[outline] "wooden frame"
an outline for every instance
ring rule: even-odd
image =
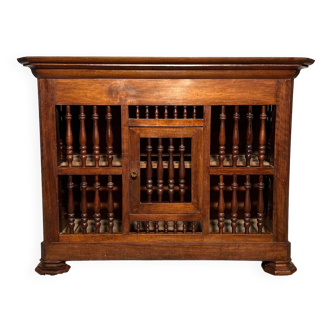
[[[307,67],[315,61],[305,58],[114,58],[29,57],[19,59],[20,63],[31,68],[38,81],[42,170],[44,237],[41,261],[36,270],[39,274],[56,274],[67,272],[70,268],[64,261],[99,259],[218,259],[261,260],[263,269],[267,272],[276,275],[288,275],[297,271],[291,259],[288,237],[288,200],[293,81],[301,69]],[[192,203],[172,203],[172,210],[166,203],[142,204],[139,199],[140,182],[129,177],[132,171],[140,168],[139,141],[141,137],[157,138],[188,137],[192,139],[191,167],[192,177]],[[108,105],[119,105],[121,109],[121,167],[109,166],[80,167],[58,166],[59,139],[57,121],[65,121],[75,129],[70,107],[93,107],[97,110]],[[95,196],[93,217],[96,223],[100,223],[100,209],[107,209],[109,233],[67,233],[62,231],[59,220],[63,214],[69,218],[76,213],[80,192],[77,188],[77,181],[82,181],[84,190],[94,191]],[[234,112],[231,119],[226,120],[226,129],[233,125],[232,166],[210,166],[210,156],[214,142],[212,129],[216,118],[211,119],[220,105],[223,112]],[[252,108],[256,115],[254,135],[259,134],[258,152],[259,166],[237,167],[238,150],[242,146],[237,144],[238,134],[242,135],[236,121],[243,120],[246,105],[250,105],[247,129],[246,153],[251,153],[248,131]],[[203,105],[203,119],[187,118],[186,114],[181,118],[158,118],[158,107],[154,118],[129,118],[129,108],[137,105],[163,105],[171,110],[177,104],[183,113],[187,105]],[[114,204],[112,175],[122,177],[122,186],[120,190],[121,203]],[[114,206],[121,210],[121,233],[113,233]],[[265,143],[265,118],[271,119],[270,126],[274,126],[273,143]],[[218,209],[218,221],[219,233],[211,231],[212,215],[216,205]],[[257,210],[257,232],[249,232],[249,217]],[[219,130],[219,160],[224,160],[225,138]],[[66,119],[57,120],[57,105],[68,105]],[[99,159],[99,131],[93,140],[94,160]],[[230,214],[232,232],[224,232],[225,214]],[[273,162],[265,166],[266,148],[273,150]],[[163,232],[158,233],[158,228],[150,232],[150,221],[164,225]],[[246,232],[237,231],[241,214],[244,213]],[[112,161],[112,136],[108,136],[108,158]],[[265,114],[265,105],[273,105],[275,117]],[[100,201],[99,191],[108,193],[107,204]],[[68,178],[69,195],[64,194],[63,180]],[[220,179],[214,190],[210,181],[216,177]],[[94,115],[94,120],[104,125],[106,120]],[[75,147],[75,141],[74,146],[66,145],[69,157]],[[219,191],[219,201],[211,204],[216,194],[215,190]],[[63,201],[68,198],[68,211],[64,212]],[[271,223],[266,232],[262,232],[263,223]],[[133,233],[131,229],[133,222],[139,228]],[[201,225],[200,231],[195,233],[195,223]],[[192,230],[186,234],[186,225],[192,225]],[[83,114],[83,124],[88,122],[87,114]],[[264,207],[263,194],[270,205]],[[110,114],[106,116],[108,126],[112,118]],[[269,187],[269,177],[273,178],[273,186]],[[182,182],[176,190],[185,190]],[[221,125],[226,115],[222,113],[220,117]],[[140,225],[145,225],[145,232],[140,231]],[[233,182],[229,184],[224,181],[231,178]],[[237,200],[245,195],[243,202]],[[166,230],[173,226],[171,233]],[[107,178],[107,186],[102,183]],[[257,178],[258,183],[250,183]],[[175,231],[181,226],[184,230]]]

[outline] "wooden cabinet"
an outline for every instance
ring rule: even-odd
[[[91,57],[27,57],[18,59],[21,64],[29,67],[38,79],[41,140],[44,231],[41,262],[35,270],[41,274],[57,274],[69,271],[66,261],[76,260],[141,259],[210,259],[261,260],[264,271],[277,275],[288,275],[297,271],[291,260],[288,238],[288,201],[290,146],[293,81],[301,69],[315,62],[306,58],[133,58]]]

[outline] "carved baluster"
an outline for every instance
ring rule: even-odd
[[[93,106],[93,113],[92,117],[93,121],[93,154],[96,168],[97,167],[99,167],[100,153],[99,141],[100,141],[98,125],[98,121],[99,117],[97,113],[97,106]]]
[[[179,189],[180,199],[180,203],[184,203],[185,187],[185,170],[184,153],[185,151],[184,140],[185,139],[181,138],[181,142],[179,148],[180,153],[179,172]]]
[[[264,209],[264,199],[263,194],[264,188],[263,175],[259,175],[258,192],[257,211],[257,219],[258,233],[261,234],[262,232],[263,227]]]
[[[178,113],[177,106],[174,106],[174,119],[177,119],[178,117]]]
[[[136,224],[137,224],[137,228],[136,229],[138,235],[140,232],[140,221],[137,221]]]
[[[220,174],[218,186],[219,190],[218,212],[218,220],[219,234],[223,234],[225,213],[225,209],[224,192],[225,185],[223,182],[223,176],[221,175]]]
[[[87,148],[86,144],[87,140],[86,134],[85,121],[86,117],[84,111],[84,106],[80,106],[80,113],[79,117],[80,123],[80,132],[79,136],[80,146],[80,153],[81,157],[82,167],[86,167],[87,152]]]
[[[80,206],[81,212],[81,220],[82,234],[86,234],[87,233],[88,221],[88,216],[87,211],[88,213],[87,206],[87,191],[86,193],[87,187],[86,176],[82,176],[81,189],[81,202]]]
[[[157,220],[155,223],[155,233],[159,233],[159,223]]]
[[[108,212],[107,216],[108,220],[108,230],[110,234],[113,234],[114,222],[114,203],[113,194],[114,184],[112,181],[112,175],[109,175],[108,178],[107,189],[108,187],[108,197],[107,206]]]
[[[251,209],[251,203],[250,192],[251,186],[250,179],[250,175],[246,175],[246,182],[244,183],[245,191],[244,211],[244,220],[245,234],[249,234],[250,225],[250,221],[251,213],[250,215]]]
[[[246,166],[250,166],[250,163],[252,151],[253,134],[252,127],[252,123],[253,117],[252,110],[252,106],[249,106],[249,109],[246,117],[247,117],[248,124],[247,122],[246,142]]]
[[[101,219],[100,209],[101,207],[99,192],[100,186],[99,180],[99,176],[97,174],[95,177],[94,190],[95,188],[94,205],[94,213],[93,217],[94,219],[95,233],[98,234],[100,233]]]
[[[168,186],[169,202],[172,203],[173,203],[174,188],[174,164],[173,155],[174,149],[173,142],[173,138],[170,138],[169,141],[169,145],[168,149],[169,153],[169,157],[168,174]]]
[[[160,203],[162,203],[163,199],[163,164],[162,155],[163,149],[162,140],[160,137],[158,140],[158,153],[157,172],[157,183],[158,201]]]
[[[145,115],[146,119],[149,119],[149,106],[145,106]]]
[[[150,221],[146,221],[146,232],[147,234],[150,233]]]
[[[196,106],[193,106],[193,119],[196,119],[196,115],[197,111],[196,110]]]
[[[239,128],[238,123],[240,118],[239,111],[239,106],[235,106],[235,112],[233,116],[234,121],[233,134],[233,141],[232,152],[233,166],[236,167],[237,165],[238,156],[239,152]]]
[[[67,207],[68,211],[67,217],[68,215],[68,222],[69,232],[70,234],[74,234],[75,218],[75,209],[73,191],[74,185],[71,174],[69,177],[68,175],[68,182],[67,186],[68,190],[68,203]]]
[[[108,166],[110,167],[112,166],[113,158],[113,134],[111,122],[112,122],[112,118],[111,107],[109,106],[107,106],[107,112],[105,118],[107,122],[106,137],[106,145],[107,143],[106,151],[108,162]]]
[[[177,221],[174,221],[173,226],[173,231],[176,235],[177,231]]]
[[[225,158],[226,140],[225,123],[226,119],[225,110],[225,106],[223,106],[221,107],[220,120],[219,140],[219,166],[222,167],[223,167],[224,160]]]
[[[159,117],[159,115],[158,106],[155,106],[155,119],[158,119]]]
[[[196,227],[195,222],[192,222],[192,233],[195,233],[196,231]]]
[[[66,117],[65,117],[67,121],[66,140],[67,149],[66,150],[66,155],[67,155],[66,159],[68,163],[68,167],[72,167],[73,155],[73,145],[72,147],[73,141],[73,136],[71,123],[72,117],[70,109],[70,106],[66,106]]]
[[[261,124],[260,128],[259,137],[259,145],[258,149],[259,159],[259,166],[262,167],[263,167],[265,156],[265,152],[266,146],[265,148],[266,140],[266,127],[265,125],[267,117],[266,112],[266,107],[264,106],[262,106],[262,111],[260,115]]]
[[[232,233],[234,234],[236,233],[237,223],[237,219],[238,215],[237,213],[238,209],[237,192],[238,187],[237,180],[237,176],[235,175],[233,175],[233,183],[231,184],[232,192],[231,211],[231,221]]]
[[[187,224],[184,220],[183,225],[183,233],[186,233],[187,231]]]
[[[183,117],[185,119],[187,119],[187,106],[184,106],[184,110]]]
[[[151,157],[152,151],[151,138],[148,138],[147,141],[147,148],[146,146],[147,156],[146,175],[146,181],[147,195],[147,199],[148,203],[151,203],[152,202],[153,184],[152,175],[153,177],[152,165],[152,161]]]
[[[65,145],[62,139],[59,139],[59,145],[60,157],[60,161],[63,162],[66,160],[66,156]]]
[[[139,119],[140,117],[140,115],[139,106],[136,106],[136,119]]]
[[[168,106],[165,106],[164,109],[164,118],[167,119],[168,119]]]
[[[166,221],[164,221],[164,233],[167,234],[168,232],[168,222]]]

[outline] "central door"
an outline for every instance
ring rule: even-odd
[[[169,127],[165,126],[161,127],[154,126],[148,127],[129,127],[129,134],[130,140],[129,145],[130,149],[129,153],[130,165],[130,213],[136,215],[140,214],[149,215],[149,214],[160,215],[171,214],[176,221],[176,215],[191,214],[201,214],[202,210],[203,159],[203,131],[202,127]]]

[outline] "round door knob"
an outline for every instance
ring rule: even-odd
[[[133,178],[137,178],[138,174],[137,170],[133,170],[131,173],[131,177]]]

